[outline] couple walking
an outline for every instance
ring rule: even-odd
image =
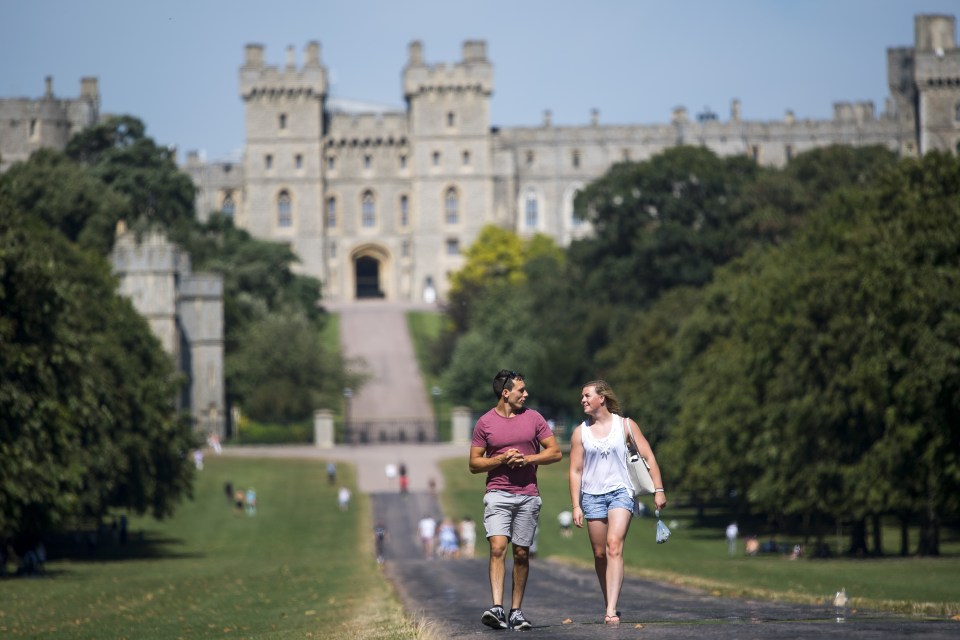
[[[524,616],[521,607],[529,571],[529,549],[535,537],[541,503],[536,476],[537,466],[559,462],[563,456],[550,427],[539,413],[525,407],[528,394],[524,377],[515,371],[501,370],[493,379],[493,389],[498,404],[477,420],[471,443],[469,466],[471,473],[488,473],[484,500],[484,523],[490,549],[489,576],[493,606],[481,615],[482,624],[498,629],[530,630],[533,626]],[[626,429],[630,429],[642,455],[650,465],[650,472],[657,489],[653,499],[659,510],[666,505],[660,472],[651,448],[634,421],[622,418],[616,396],[604,381],[593,381],[583,386],[581,404],[588,417],[574,432],[571,441],[569,478],[574,524],[582,529],[585,520],[606,609],[604,621],[608,624],[619,624],[617,604],[623,579],[623,543],[629,527],[634,501],[626,465]],[[513,557],[511,605],[508,613],[503,606],[506,551],[511,542]]]

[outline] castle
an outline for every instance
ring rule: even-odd
[[[573,213],[576,192],[621,160],[642,161],[676,145],[700,145],[722,156],[745,155],[766,166],[784,166],[798,153],[833,144],[882,145],[908,157],[934,150],[957,152],[960,141],[960,50],[956,45],[954,16],[920,15],[915,18],[915,46],[887,50],[890,97],[879,115],[871,102],[835,103],[832,120],[802,120],[788,110],[780,121],[744,121],[734,99],[726,121],[709,112],[691,118],[684,108],[675,109],[669,123],[652,125],[603,125],[595,111],[589,124],[567,127],[553,126],[549,111],[538,126],[505,128],[490,125],[489,108],[495,77],[484,41],[465,41],[461,61],[451,65],[426,64],[422,44],[413,41],[402,73],[405,110],[393,110],[328,98],[328,74],[315,41],[306,46],[304,63],[298,67],[291,47],[284,67],[266,65],[262,45],[248,44],[240,76],[240,93],[245,104],[246,142],[243,163],[205,162],[191,152],[184,167],[199,188],[197,212],[223,211],[255,236],[289,244],[301,260],[300,270],[322,280],[324,301],[346,303],[369,297],[401,301],[431,301],[447,292],[450,274],[463,266],[462,252],[486,224],[497,224],[525,236],[543,232],[562,245],[590,233],[589,224]]]
[[[307,44],[301,66],[290,48],[284,67],[267,65],[262,45],[249,44],[239,73],[240,93],[245,105],[246,144],[242,162],[202,162],[197,153],[189,153],[184,167],[198,187],[197,212],[201,218],[220,210],[256,237],[289,244],[301,260],[300,271],[322,279],[324,302],[348,303],[368,297],[402,301],[432,301],[448,292],[450,274],[463,266],[463,252],[485,224],[498,224],[523,236],[544,232],[562,246],[590,233],[590,224],[574,215],[573,201],[577,191],[621,160],[642,161],[676,145],[700,145],[722,156],[745,155],[766,166],[784,166],[798,153],[832,144],[881,145],[911,157],[933,150],[957,152],[960,145],[960,52],[953,15],[917,15],[914,46],[887,49],[889,97],[879,115],[871,102],[838,102],[829,120],[799,119],[790,110],[778,121],[743,121],[739,101],[733,100],[726,120],[708,111],[691,117],[683,107],[675,109],[669,123],[648,125],[602,125],[597,111],[583,126],[554,126],[548,111],[537,126],[502,128],[491,125],[489,113],[495,78],[484,41],[465,41],[459,63],[427,65],[421,43],[412,42],[402,74],[405,109],[397,110],[330,98],[328,76],[317,42]],[[0,171],[43,146],[62,148],[71,134],[97,121],[100,112],[96,78],[83,78],[79,99],[55,99],[50,79],[42,99],[0,99]]]

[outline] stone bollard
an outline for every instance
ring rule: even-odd
[[[332,448],[334,445],[334,430],[333,411],[326,409],[323,409],[314,411],[314,443],[316,448]]]
[[[451,442],[454,444],[468,444],[472,438],[471,412],[468,408],[463,406],[453,407],[451,414]]]

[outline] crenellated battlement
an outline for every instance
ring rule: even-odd
[[[264,56],[265,46],[258,44],[246,44],[245,62],[240,71],[241,96],[246,100],[263,97],[270,98],[297,98],[301,97],[323,99],[326,95],[328,87],[327,70],[320,60],[320,43],[312,41],[305,47],[305,58],[303,66],[297,67],[294,48],[288,46],[286,54],[286,65],[282,68],[266,64]]]
[[[418,41],[412,42],[409,47],[409,58],[403,73],[403,82],[404,94],[407,99],[417,95],[432,93],[444,94],[448,92],[459,93],[473,92],[486,96],[491,95],[494,87],[492,66],[486,56],[486,42],[481,40],[471,40],[463,43],[463,60],[452,65],[442,64],[428,65],[424,62],[422,44]]]

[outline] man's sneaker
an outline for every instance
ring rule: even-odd
[[[481,621],[484,624],[495,629],[508,629],[508,623],[504,609],[500,606],[495,606],[487,610],[482,614]]]
[[[524,616],[520,609],[515,609],[510,611],[509,622],[510,628],[514,630],[527,630],[532,629],[532,625]]]

